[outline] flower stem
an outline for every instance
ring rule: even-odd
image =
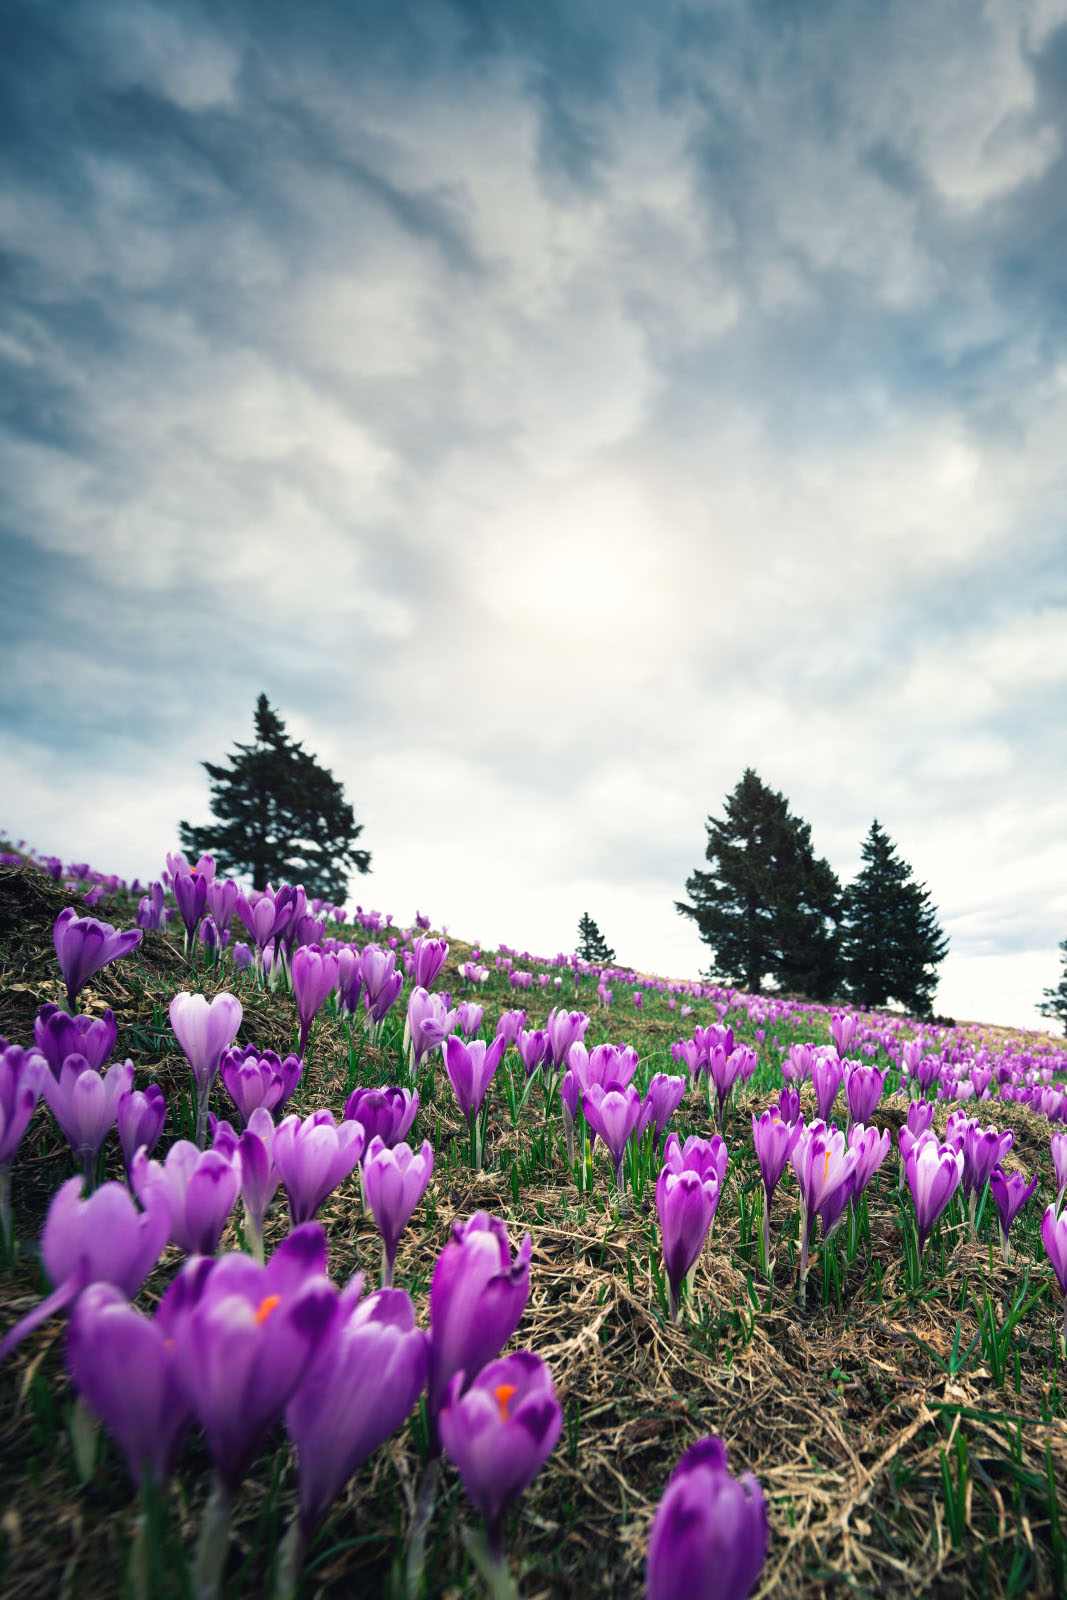
[[[440,1457],[436,1455],[424,1465],[409,1537],[405,1568],[405,1588],[407,1600],[416,1600],[421,1590],[426,1544],[433,1508],[440,1468]]]
[[[231,1506],[229,1497],[220,1480],[216,1480],[205,1508],[193,1564],[193,1600],[216,1600],[228,1550]]]

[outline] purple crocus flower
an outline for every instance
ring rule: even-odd
[[[454,1026],[456,1013],[449,1009],[443,996],[431,994],[423,987],[415,987],[409,998],[404,1043],[410,1050],[413,1077],[428,1050],[442,1044]]]
[[[238,1138],[228,1124],[217,1125],[214,1147],[230,1153],[230,1160],[236,1159],[240,1174],[240,1191],[244,1209],[244,1235],[257,1261],[263,1262],[263,1230],[266,1213],[281,1181],[279,1173],[273,1159],[274,1124],[269,1111],[261,1106],[252,1111],[247,1126]]]
[[[337,950],[337,983],[338,1005],[350,1018],[355,1014],[361,997],[363,982],[361,956],[360,951],[351,945],[346,945]]]
[[[447,1073],[452,1086],[462,1115],[468,1123],[479,1113],[486,1093],[503,1055],[505,1042],[498,1037],[488,1047],[484,1041],[476,1040],[467,1043],[454,1034],[443,1042],[443,1052]]]
[[[223,935],[228,931],[237,907],[240,892],[238,884],[232,879],[213,879],[207,886],[207,908],[220,934]]]
[[[906,1125],[909,1131],[916,1137],[928,1130],[932,1124],[934,1109],[934,1103],[926,1100],[913,1100],[908,1105]]]
[[[122,1093],[117,1102],[116,1121],[126,1169],[129,1174],[134,1155],[143,1147],[146,1157],[151,1154],[160,1137],[167,1113],[166,1101],[162,1089],[155,1083],[143,1091],[131,1089]]]
[[[382,1288],[392,1287],[395,1257],[399,1238],[429,1184],[434,1164],[434,1150],[426,1140],[417,1154],[405,1142],[388,1148],[379,1136],[371,1141],[363,1158],[362,1173],[365,1197],[382,1237],[383,1247]]]
[[[1067,1131],[1062,1132],[1054,1132],[1051,1137],[1051,1151],[1057,1189],[1057,1206],[1060,1202],[1067,1188]]]
[[[70,906],[59,913],[54,924],[53,935],[56,955],[66,987],[69,1011],[74,1013],[78,995],[88,979],[105,966],[127,954],[140,944],[143,934],[139,928],[120,931],[91,917],[79,918]]]
[[[282,1242],[265,1267],[240,1252],[218,1258],[202,1257],[189,1261],[166,1292],[158,1313],[169,1325],[181,1384],[205,1433],[226,1496],[233,1494],[249,1461],[281,1415],[305,1374],[335,1315],[338,1293],[326,1277],[326,1239],[318,1223],[294,1229]]]
[[[457,1028],[465,1037],[470,1038],[481,1029],[484,1016],[484,1007],[474,1002],[465,1000],[460,1002],[456,1009]]]
[[[58,1081],[50,1072],[42,1081],[42,1094],[49,1105],[76,1158],[89,1171],[116,1119],[118,1100],[133,1086],[134,1070],[132,1061],[112,1064],[104,1075],[90,1069],[84,1057],[73,1054],[64,1061]]]
[[[80,1295],[72,1316],[67,1343],[67,1366],[80,1397],[120,1444],[134,1488],[139,1489],[146,1472],[158,1485],[166,1481],[174,1470],[178,1451],[193,1414],[178,1378],[173,1346],[163,1317],[149,1318],[134,1308],[115,1286],[97,1281]]]
[[[677,1172],[684,1170],[694,1170],[704,1177],[713,1174],[721,1191],[728,1163],[728,1149],[721,1135],[715,1134],[710,1141],[695,1135],[688,1136],[683,1145],[675,1132],[667,1137],[664,1148],[664,1162]]]
[[[286,1427],[297,1451],[300,1491],[300,1532],[306,1542],[336,1495],[367,1458],[404,1422],[427,1383],[430,1337],[416,1326],[412,1302],[402,1290],[385,1289],[361,1300],[362,1274],[358,1274],[341,1293],[336,1313],[285,1410]]]
[[[831,1020],[830,1030],[838,1056],[843,1060],[849,1046],[859,1029],[859,1019],[854,1016],[841,1012],[833,1012]]]
[[[151,1197],[145,1211],[139,1211],[124,1184],[104,1182],[88,1198],[82,1199],[83,1180],[80,1176],[69,1179],[53,1195],[40,1239],[41,1257],[54,1290],[10,1330],[0,1344],[0,1361],[51,1314],[70,1303],[87,1285],[96,1282],[112,1283],[128,1298],[134,1297],[156,1262],[169,1236],[170,1210],[162,1199]]]
[[[505,1038],[507,1044],[515,1042],[520,1031],[524,1029],[526,1024],[526,1011],[522,1009],[506,1010],[501,1014],[497,1025],[496,1036]]]
[[[887,1155],[890,1147],[890,1136],[888,1130],[879,1130],[876,1126],[865,1127],[856,1122],[848,1133],[848,1148],[856,1153],[857,1161],[851,1193],[852,1207],[857,1210],[861,1195]]]
[[[661,1072],[653,1075],[650,1081],[646,1099],[650,1102],[651,1112],[650,1123],[653,1129],[653,1150],[657,1149],[667,1125],[684,1098],[688,1082],[684,1076],[673,1076]]]
[[[1024,1173],[1017,1171],[1006,1172],[1001,1165],[996,1165],[990,1175],[990,1188],[997,1208],[1003,1260],[1010,1261],[1009,1233],[1011,1225],[1018,1213],[1032,1198],[1037,1186],[1036,1175],[1028,1185]]]
[[[170,1238],[188,1255],[213,1255],[236,1202],[240,1186],[240,1166],[219,1148],[202,1151],[189,1140],[178,1140],[169,1148],[164,1162],[149,1160],[142,1150],[136,1153],[131,1164],[131,1181],[138,1198],[147,1206],[151,1196],[162,1195],[170,1210]]]
[[[643,1110],[640,1094],[632,1084],[623,1088],[617,1085],[604,1086],[593,1082],[582,1093],[582,1108],[588,1125],[603,1141],[611,1157],[615,1170],[616,1180],[620,1193],[624,1190],[623,1161],[626,1147],[632,1136],[640,1137],[638,1126]]]
[[[446,941],[420,937],[413,947],[414,966],[413,987],[429,990],[440,973],[448,956],[449,947]]]
[[[799,1090],[793,1085],[784,1085],[780,1091],[778,1097],[778,1108],[781,1119],[791,1125],[797,1124],[801,1119],[801,1106]]]
[[[70,1055],[77,1054],[83,1057],[90,1068],[99,1072],[114,1049],[116,1038],[116,1023],[113,1011],[109,1007],[102,1017],[73,1016],[50,1003],[40,1008],[34,1023],[34,1040],[37,1050],[44,1055],[54,1076],[58,1079],[63,1061]]]
[[[515,1041],[517,1050],[523,1065],[525,1075],[528,1080],[543,1064],[550,1051],[550,1043],[547,1032],[542,1029],[523,1030],[518,1031]]]
[[[752,1113],[753,1142],[762,1181],[766,1211],[768,1215],[774,1193],[785,1167],[802,1132],[802,1123],[790,1124],[780,1117],[778,1106],[771,1106],[758,1117]]]
[[[1067,1350],[1067,1211],[1058,1214],[1055,1204],[1048,1207],[1042,1219],[1041,1230],[1042,1241],[1056,1276],[1060,1291],[1064,1298],[1064,1325],[1061,1337],[1061,1348]]]
[[[222,1055],[220,1073],[223,1085],[237,1112],[242,1126],[246,1126],[253,1111],[260,1106],[273,1114],[282,1108],[290,1097],[303,1072],[303,1063],[299,1055],[290,1054],[283,1061],[275,1051],[259,1051],[253,1044],[243,1048],[233,1047]]]
[[[683,1456],[671,1475],[653,1519],[649,1537],[646,1600],[745,1600],[757,1583],[769,1543],[769,1528],[764,1494],[757,1480],[749,1473],[737,1480],[729,1473],[726,1452],[721,1439],[712,1436],[699,1440]]]
[[[344,1119],[361,1123],[365,1132],[365,1150],[376,1136],[389,1148],[404,1140],[413,1124],[418,1110],[419,1098],[417,1091],[395,1086],[388,1086],[383,1088],[360,1087],[353,1090],[344,1107]]]
[[[187,944],[191,945],[206,908],[208,888],[208,881],[193,869],[176,874],[172,885],[176,903],[185,927]]]
[[[458,1373],[451,1384],[439,1418],[440,1437],[445,1450],[458,1469],[468,1495],[485,1521],[490,1558],[497,1565],[502,1561],[502,1519],[514,1501],[529,1487],[556,1445],[562,1426],[562,1415],[549,1368],[537,1354],[523,1350],[490,1363],[464,1389],[465,1373]]]
[[[719,1198],[719,1183],[713,1172],[706,1175],[692,1169],[674,1170],[666,1163],[659,1173],[655,1193],[657,1212],[661,1229],[663,1261],[668,1280],[670,1315],[673,1322],[678,1319],[681,1284],[695,1267],[712,1224]]]
[[[845,1097],[850,1122],[867,1125],[880,1100],[889,1069],[880,1071],[872,1065],[852,1061],[845,1064],[844,1072]]]
[[[180,992],[170,1001],[169,1016],[171,1028],[191,1067],[197,1092],[196,1144],[203,1149],[206,1135],[208,1104],[212,1082],[219,1070],[223,1053],[234,1041],[243,1016],[242,1003],[232,994],[223,992],[215,995],[209,1004],[204,995]]]
[[[790,1047],[782,1063],[782,1073],[787,1082],[803,1082],[810,1077],[815,1056],[814,1045],[795,1043]]]
[[[708,1051],[708,1083],[714,1085],[716,1093],[718,1126],[721,1134],[724,1124],[725,1106],[747,1063],[748,1055],[755,1054],[744,1047],[737,1048],[728,1055],[720,1045]]]
[[[850,1189],[841,1197],[836,1192],[850,1185],[859,1159],[856,1151],[848,1149],[844,1133],[819,1121],[804,1126],[792,1152],[791,1159],[801,1197],[801,1257],[799,1273],[800,1300],[804,1304],[809,1253],[817,1216],[822,1213],[832,1217],[836,1197],[842,1199],[837,1216],[843,1211]]]
[[[363,1154],[365,1135],[362,1125],[354,1121],[343,1121],[338,1125],[329,1109],[320,1109],[302,1121],[296,1114],[287,1117],[278,1125],[273,1138],[273,1158],[286,1191],[293,1226],[309,1221],[329,1194],[347,1178]]]
[[[582,1041],[589,1023],[589,1017],[581,1012],[569,1012],[553,1008],[549,1013],[545,1026],[549,1042],[548,1058],[554,1072],[559,1070],[567,1063],[569,1050],[575,1042]]]
[[[532,1238],[527,1233],[516,1255],[512,1257],[505,1223],[480,1211],[467,1220],[453,1224],[453,1237],[442,1249],[435,1264],[430,1293],[430,1354],[429,1405],[431,1417],[436,1419],[453,1378],[461,1372],[468,1383],[498,1354],[517,1327],[528,1300]]]
[[[288,923],[290,912],[288,904],[279,906],[272,895],[263,892],[252,904],[244,895],[239,895],[237,903],[237,915],[255,944],[258,959],[277,933]]]
[[[964,1156],[962,1150],[939,1144],[934,1134],[928,1132],[917,1140],[905,1159],[905,1169],[916,1212],[920,1260],[932,1227],[946,1207],[962,1178]]]
[[[843,1079],[843,1066],[839,1057],[828,1052],[817,1054],[812,1065],[812,1082],[816,1098],[818,1120],[825,1123],[829,1121],[832,1108]]]
[[[967,1126],[962,1147],[964,1160],[961,1187],[968,1200],[968,1207],[972,1230],[975,1231],[975,1216],[978,1198],[995,1167],[1002,1162],[1014,1143],[1014,1130],[999,1132],[993,1124],[983,1129],[975,1123]]]
[[[396,955],[393,950],[385,950],[374,944],[367,944],[361,954],[361,969],[368,1007],[376,1001],[386,984],[395,974]]]
[[[301,945],[294,950],[292,958],[292,982],[300,1026],[298,1056],[304,1057],[307,1041],[314,1019],[337,982],[338,974],[338,959],[335,954],[325,953],[314,945]]]
[[[7,1045],[6,1040],[0,1039],[0,1242],[11,1238],[10,1173],[20,1144],[49,1074],[49,1064],[38,1050],[23,1051],[20,1047]]]

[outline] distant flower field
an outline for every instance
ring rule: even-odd
[[[141,887],[7,843],[0,855],[0,1447],[6,1494],[0,1529],[3,1595],[255,1596],[627,1597],[1067,1594],[1067,1209],[1067,1052],[1052,1037],[831,1008],[458,940],[419,912],[409,929],[372,910],[348,915],[288,884],[251,894],[201,861],[170,855],[157,883]]]

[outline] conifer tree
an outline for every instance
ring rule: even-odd
[[[1053,988],[1047,988],[1043,990],[1044,1000],[1036,1007],[1041,1015],[1059,1020],[1063,1024],[1065,1034],[1067,1034],[1067,938],[1059,944],[1063,966],[1063,971],[1058,985]]]
[[[912,868],[901,859],[893,842],[875,819],[862,848],[863,868],[845,892],[842,945],[844,971],[852,1001],[867,1007],[883,1006],[891,999],[915,1014],[929,1016],[937,981],[936,968],[948,953],[948,939],[942,932],[925,886],[912,881]]]
[[[594,964],[607,965],[615,961],[615,951],[608,946],[597,925],[587,912],[582,915],[579,924],[579,945],[576,953],[580,959]]]
[[[748,769],[726,801],[723,820],[708,817],[706,857],[711,870],[696,869],[685,883],[691,902],[675,902],[678,912],[696,921],[702,939],[713,949],[712,975],[756,993],[769,976],[780,989],[823,1001],[833,997],[839,976],[837,928],[841,886],[827,861],[813,854],[810,825],[790,812],[784,795],[765,786],[753,769]]]
[[[309,895],[340,903],[346,895],[349,871],[369,872],[371,855],[354,844],[363,830],[345,799],[342,785],[286,732],[285,725],[262,693],[254,710],[255,743],[237,745],[226,766],[202,762],[211,780],[211,807],[219,825],[199,828],[180,822],[181,847],[192,854],[212,853],[221,872],[250,877],[255,889],[285,881],[302,884]]]

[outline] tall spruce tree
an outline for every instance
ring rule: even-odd
[[[919,1016],[929,1015],[937,981],[936,968],[948,952],[948,940],[941,930],[926,887],[913,881],[911,867],[901,859],[891,839],[874,819],[862,848],[863,868],[843,894],[842,952],[844,971],[851,998],[860,1005],[878,1008],[891,999]]]
[[[713,949],[713,975],[756,993],[768,977],[781,989],[822,1001],[833,998],[839,978],[837,926],[841,886],[827,861],[813,854],[810,825],[790,812],[784,794],[769,789],[750,767],[726,800],[723,820],[708,817],[706,857],[711,870],[696,869],[685,883],[690,902],[675,902],[678,912],[696,921],[701,937]]]
[[[1059,1020],[1063,1025],[1065,1034],[1067,1034],[1067,938],[1059,944],[1063,966],[1063,970],[1057,987],[1043,989],[1044,1000],[1036,1007],[1041,1015]]]
[[[615,960],[615,951],[608,946],[597,925],[587,912],[581,916],[578,929],[579,939],[577,954],[580,959],[594,964],[607,965]]]
[[[337,902],[345,898],[349,872],[369,872],[371,856],[354,844],[363,831],[344,797],[343,786],[286,732],[285,725],[262,693],[254,710],[255,743],[237,745],[226,766],[202,762],[211,780],[211,808],[220,825],[199,828],[180,822],[181,847],[194,855],[211,852],[220,871],[250,878],[255,889],[285,881],[302,884],[309,895]]]

